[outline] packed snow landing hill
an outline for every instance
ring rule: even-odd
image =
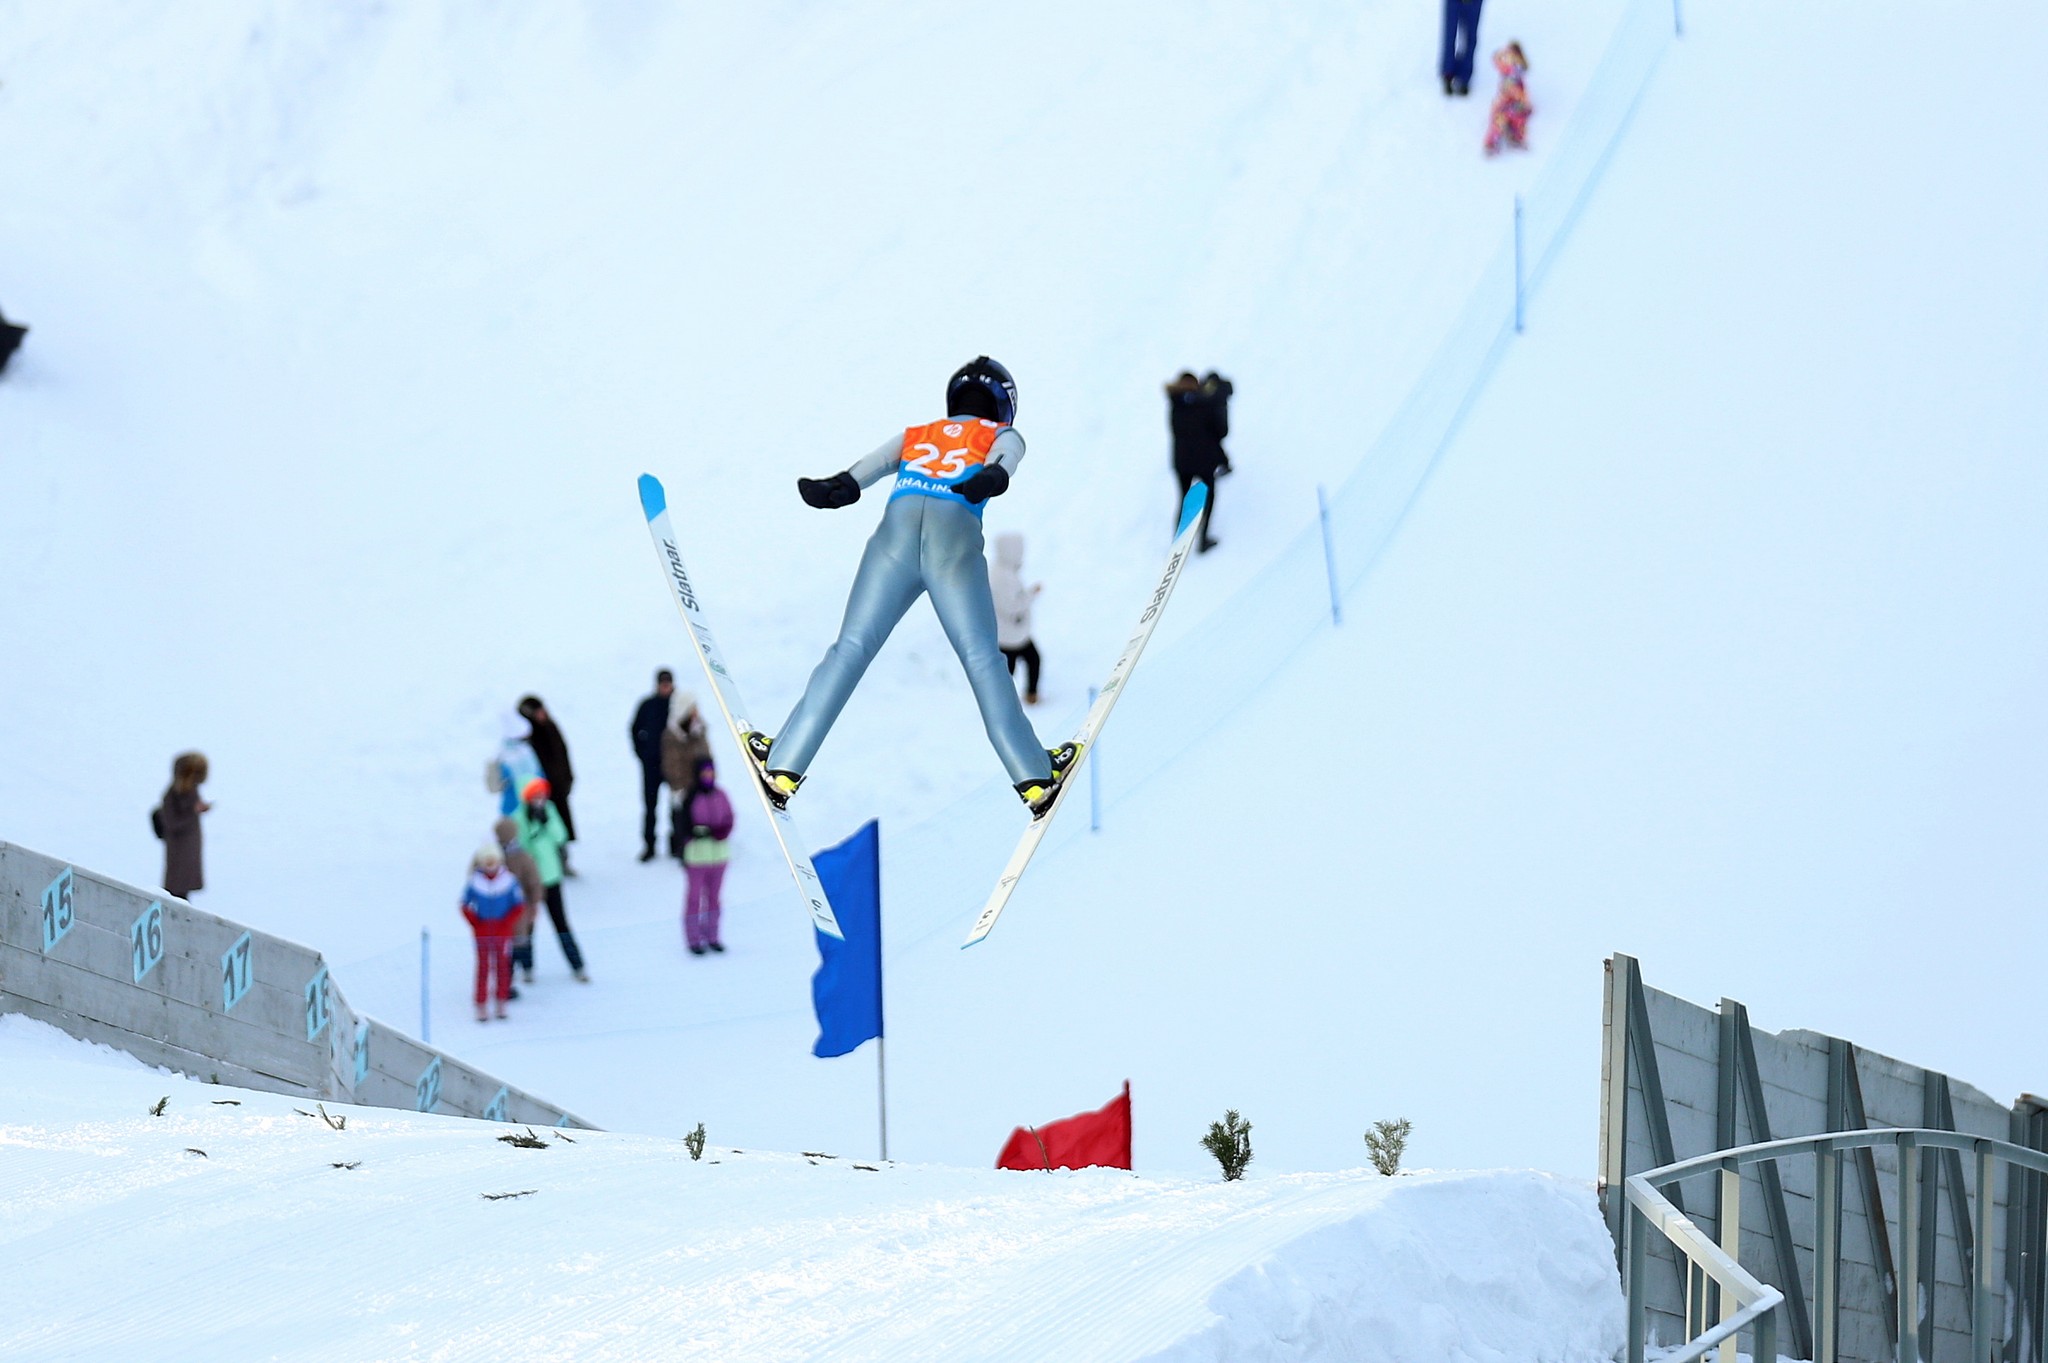
[[[1366,1359],[1389,1363],[1501,1360],[1606,1363],[1622,1345],[1622,1311],[1612,1247],[1587,1188],[1533,1172],[1381,1176],[1368,1170],[1230,1182],[1143,1178],[1112,1170],[1048,1173],[974,1171],[705,1146],[697,1159],[678,1137],[545,1131],[363,1108],[318,1108],[290,1097],[188,1082],[20,1017],[0,1017],[0,1066],[8,1076],[0,1139],[0,1357],[18,1363],[64,1360],[578,1360],[923,1360],[1087,1363]]]

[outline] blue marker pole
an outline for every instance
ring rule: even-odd
[[[420,981],[420,1038],[423,1044],[430,1044],[430,990],[429,986],[430,972],[430,937],[428,929],[423,926],[421,934]]]
[[[1520,335],[1524,329],[1524,275],[1523,204],[1521,196],[1517,194],[1514,201],[1514,256],[1515,278],[1515,332]]]
[[[1325,557],[1333,625],[1341,625],[1340,596],[1334,556],[1334,549],[1326,491],[1320,483],[1317,487],[1320,523]]]
[[[1099,832],[1101,828],[1100,764],[1091,751],[1089,764],[1090,778],[1091,832]],[[1091,710],[1098,697],[1098,688],[1090,687],[1089,694]]]

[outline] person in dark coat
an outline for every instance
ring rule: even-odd
[[[165,846],[165,867],[162,884],[167,894],[184,900],[204,887],[202,865],[202,838],[200,818],[213,807],[199,795],[199,787],[208,777],[207,759],[199,752],[185,752],[174,758],[172,780],[160,802],[158,824]]]
[[[529,743],[550,786],[553,800],[562,818],[570,843],[577,839],[568,797],[574,779],[565,739],[540,698],[529,694],[518,703],[518,713],[527,719],[531,727]],[[575,876],[574,870],[567,867],[565,850],[565,875]]]
[[[1206,380],[1198,380],[1192,372],[1182,372],[1167,388],[1170,427],[1173,438],[1173,465],[1179,484],[1179,496],[1174,507],[1177,524],[1180,504],[1196,481],[1205,482],[1209,491],[1199,530],[1199,552],[1206,553],[1218,543],[1208,534],[1216,501],[1216,479],[1230,468],[1222,443],[1228,432],[1227,403],[1234,389],[1228,380],[1212,372]]]
[[[1477,43],[1477,29],[1483,0],[1445,0],[1442,44],[1439,67],[1445,95],[1469,96],[1469,85],[1473,73]]]
[[[642,831],[643,851],[639,859],[643,862],[651,861],[656,855],[656,812],[663,780],[661,735],[669,720],[670,698],[674,692],[673,673],[662,668],[656,674],[654,693],[641,701],[629,729],[632,745],[642,768],[644,813]]]
[[[26,326],[11,323],[5,318],[4,314],[0,314],[0,373],[4,373],[9,361],[22,342],[29,330]]]

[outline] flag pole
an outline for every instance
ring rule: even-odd
[[[885,1069],[885,1027],[883,1002],[881,920],[880,913],[881,881],[879,825],[877,821],[875,841],[875,963],[878,1117],[880,1132],[880,1160],[888,1161]]]
[[[880,1158],[884,1161],[888,1161],[886,1106],[885,1064],[885,1040],[881,1037],[877,1037],[878,1108],[880,1131]]]

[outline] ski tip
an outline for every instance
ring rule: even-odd
[[[1176,537],[1185,532],[1200,514],[1206,505],[1208,498],[1208,487],[1206,483],[1197,480],[1190,488],[1184,500],[1179,521],[1176,530]]]
[[[665,491],[659,480],[652,475],[641,474],[638,481],[640,499],[647,519],[652,520],[666,511]]]

